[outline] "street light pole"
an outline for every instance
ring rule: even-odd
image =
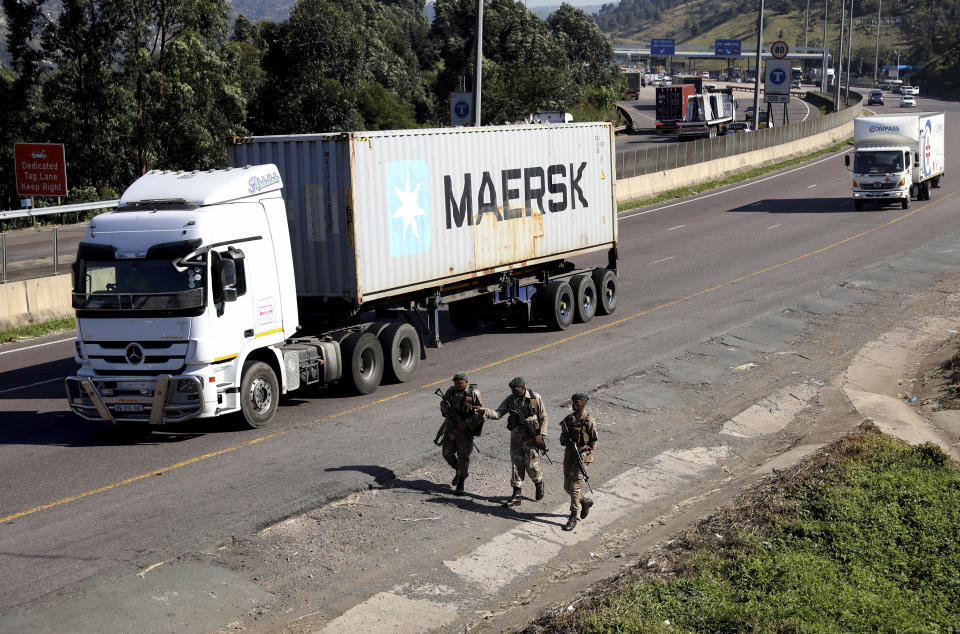
[[[843,69],[843,52],[846,0],[841,0],[841,21],[837,60],[835,64],[835,78],[834,101],[834,111],[839,111],[839,103],[841,76]]]
[[[846,75],[844,100],[845,106],[849,106],[849,90],[851,74],[850,73],[852,43],[853,35],[853,9],[854,11],[853,0],[850,0],[849,27],[847,38],[847,54]]]
[[[880,25],[882,5],[882,0],[880,0],[878,8],[877,28],[876,41],[875,61],[874,78],[874,85],[877,86],[878,72],[879,46],[880,30]]]
[[[808,34],[809,22],[810,4],[810,0],[807,0],[807,5],[805,17],[804,45],[805,48],[808,47]]]
[[[760,0],[760,5],[757,30],[757,43],[755,63],[756,69],[754,99],[754,112],[752,128],[758,130],[758,126],[760,114],[760,85],[762,40],[763,24],[764,0]]]
[[[483,4],[484,0],[477,0],[476,47],[473,91],[474,97],[474,124],[477,128],[481,126],[481,93],[482,61],[482,46]]]
[[[824,60],[822,68],[821,87],[821,93],[826,94],[828,86],[827,81],[827,70],[829,63],[828,57],[829,55],[829,49],[827,39],[828,8],[829,0],[825,0],[824,9],[823,32],[823,38],[822,45],[826,51],[824,55]]]

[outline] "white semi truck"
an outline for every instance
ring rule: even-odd
[[[118,209],[93,218],[77,251],[73,296],[78,328],[74,351],[80,370],[65,380],[71,410],[85,419],[133,425],[158,425],[239,412],[250,427],[263,426],[274,416],[280,396],[307,385],[345,384],[351,392],[370,393],[385,379],[400,383],[413,377],[427,346],[440,344],[440,308],[447,306],[453,327],[470,329],[489,322],[544,323],[558,330],[616,309],[617,220],[614,190],[613,131],[607,122],[242,138],[229,146],[229,169],[194,172],[151,171],[132,184],[121,197]],[[578,269],[570,259],[596,251],[607,252],[607,267]]]
[[[689,96],[684,120],[679,123],[678,131],[680,140],[690,140],[700,138],[713,138],[726,133],[726,127],[736,119],[736,103],[733,97],[732,90],[729,88],[717,91],[705,91]]]
[[[854,148],[852,166],[850,155],[845,155],[845,164],[853,173],[852,192],[855,209],[862,210],[866,203],[885,204],[899,202],[904,210],[909,207],[910,199],[929,200],[932,188],[939,188],[944,172],[945,113],[916,113],[912,114],[889,114],[855,118],[854,123]]]

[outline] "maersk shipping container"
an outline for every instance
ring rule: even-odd
[[[253,137],[238,139],[228,148],[230,166],[274,163],[280,170],[292,243],[298,296],[339,298],[358,303],[440,286],[483,275],[527,267],[617,246],[612,127],[610,123],[575,123],[560,125],[531,125]]]

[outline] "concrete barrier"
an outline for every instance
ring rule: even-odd
[[[6,329],[52,319],[72,316],[71,297],[72,284],[70,275],[66,274],[0,284],[0,328]]]
[[[853,121],[815,135],[784,144],[673,169],[618,180],[616,184],[616,196],[618,204],[652,197],[664,192],[725,178],[735,174],[803,155],[834,144],[853,135]]]

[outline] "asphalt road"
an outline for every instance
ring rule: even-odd
[[[694,343],[706,341],[899,256],[960,232],[960,216],[956,212],[960,185],[948,175],[929,203],[914,202],[909,212],[896,207],[855,213],[849,194],[849,178],[839,154],[697,198],[630,212],[620,217],[621,263],[618,313],[558,333],[536,328],[455,335],[439,350],[431,350],[412,384],[382,386],[373,396],[343,397],[322,393],[287,398],[268,429],[243,431],[234,420],[203,421],[145,439],[126,436],[107,426],[83,422],[65,411],[61,379],[73,370],[71,333],[0,347],[0,476],[5,484],[0,495],[0,564],[6,575],[0,590],[0,622],[114,575],[134,573],[190,550],[202,550],[233,536],[243,536],[291,514],[373,485],[386,472],[400,477],[439,459],[430,441],[438,423],[433,387],[446,384],[455,370],[464,369],[490,394],[501,395],[510,376],[525,375],[555,410],[571,392],[618,384],[651,364],[676,358]],[[699,446],[708,432],[698,420],[687,420],[670,430],[640,431],[616,438],[619,450],[640,459],[670,447]],[[956,121],[960,120],[959,106],[922,98],[920,108],[947,110],[947,163],[960,161]]]

